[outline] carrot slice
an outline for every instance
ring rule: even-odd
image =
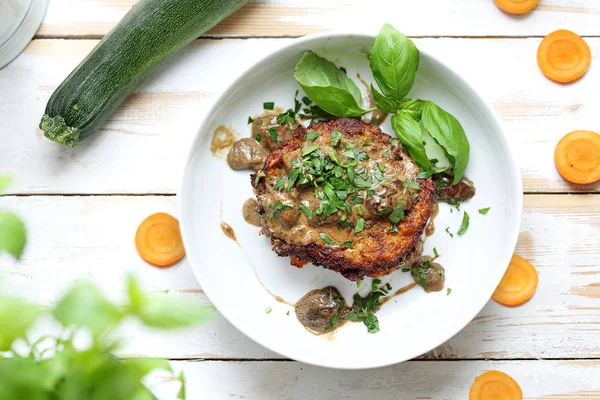
[[[572,132],[564,136],[559,142],[556,147],[554,157],[556,167],[561,176],[566,180],[576,184],[589,184],[600,180],[600,134],[589,131],[581,130]]]
[[[475,379],[471,387],[469,394],[469,400],[523,400],[523,395],[522,390],[517,382],[510,376],[500,371],[492,370],[482,374]]]
[[[144,260],[153,265],[160,267],[165,267],[173,264],[180,260],[185,254],[185,252],[179,226],[179,221],[167,213],[156,213],[145,219],[140,225],[137,230],[135,238],[136,247],[139,254]]]
[[[524,14],[534,9],[538,4],[540,0],[494,0],[496,6],[506,13],[518,15]]]
[[[538,48],[537,59],[539,67],[545,76],[551,80],[560,83],[570,83],[582,77],[587,71],[591,62],[591,51],[585,40],[578,35],[568,30],[558,30],[545,37]]]
[[[537,289],[538,283],[538,275],[536,270],[532,264],[523,258],[515,254],[512,258],[506,271],[500,283],[492,295],[492,299],[501,304],[507,306],[514,306],[522,304],[531,298]]]

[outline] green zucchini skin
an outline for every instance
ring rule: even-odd
[[[244,5],[248,0],[141,0],[124,17],[71,73],[54,92],[48,102],[40,126],[46,137],[58,143],[74,148],[79,141],[99,131],[106,120],[130,93],[162,62]]]

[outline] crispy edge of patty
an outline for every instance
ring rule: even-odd
[[[405,219],[398,224],[398,234],[389,232],[390,223],[386,215],[375,219],[360,235],[360,239],[347,249],[313,243],[303,246],[288,243],[277,237],[271,237],[272,249],[281,257],[289,256],[292,265],[300,267],[309,262],[340,273],[349,280],[355,281],[366,277],[378,277],[386,275],[399,268],[401,261],[415,246],[420,239],[432,212],[435,187],[433,180],[429,178],[417,181],[421,187],[418,199],[411,210],[406,213]],[[354,119],[341,118],[336,120],[311,124],[308,129],[320,133],[338,130],[348,137],[355,138],[360,136],[384,144],[388,144],[391,137],[383,133],[377,125],[370,125]],[[296,150],[302,146],[304,138],[299,136],[268,156],[262,171],[267,175],[277,172],[283,161],[283,154]],[[264,180],[260,179],[256,188],[260,207],[260,195],[265,192]],[[394,150],[403,157],[409,157],[403,148],[393,149],[390,144],[390,150]],[[257,175],[253,174],[251,178],[254,184]]]

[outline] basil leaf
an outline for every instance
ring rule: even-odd
[[[370,111],[361,109],[362,100],[360,90],[352,80],[341,70],[336,67],[333,63],[310,52],[305,52],[301,59],[295,67],[294,76],[309,98],[321,108],[328,113],[338,117],[352,117],[361,116]]]
[[[373,98],[375,105],[381,110],[386,112],[390,114],[394,114],[399,108],[399,102],[391,98],[387,97],[382,94],[371,84],[371,88],[370,88]]]
[[[9,297],[0,297],[0,320],[2,324],[0,331],[0,351],[7,351],[11,349],[11,345],[14,340],[19,337],[24,338],[27,330],[39,316],[42,312],[41,307],[23,301],[17,298]]]
[[[399,109],[401,111],[407,113],[417,122],[421,121],[423,108],[426,102],[422,100],[418,99],[406,99],[400,102]]]
[[[392,117],[392,126],[398,138],[402,144],[421,169],[429,170],[431,165],[427,156],[421,133],[421,129],[419,125],[408,113],[400,112],[399,114]]]
[[[87,327],[96,335],[100,334],[108,328],[114,327],[121,319],[124,315],[118,308],[107,300],[101,293],[98,288],[90,283],[84,282],[78,284],[72,288],[62,300],[54,307],[53,314],[55,319],[61,323],[64,327],[75,326],[83,326]]]
[[[469,160],[470,146],[463,128],[457,119],[452,115],[430,101],[427,101],[423,109],[422,117],[422,121],[425,128],[429,133],[443,148],[453,168],[454,176],[453,186],[458,184],[464,175]]]
[[[26,241],[26,234],[25,227],[21,219],[12,212],[4,211],[0,211],[0,253],[5,250],[16,259],[20,259],[24,249]]]
[[[391,98],[399,102],[408,94],[414,83],[415,75],[419,65],[420,56],[419,51],[411,40],[388,24],[385,24],[376,38],[369,57],[371,70],[374,78],[383,94],[387,97]]]

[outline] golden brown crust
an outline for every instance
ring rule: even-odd
[[[420,239],[431,214],[433,206],[435,185],[432,178],[417,181],[421,187],[415,204],[405,215],[405,219],[399,223],[397,233],[390,232],[391,225],[386,215],[372,220],[364,231],[357,235],[351,247],[347,249],[337,246],[331,246],[313,243],[303,246],[288,243],[276,236],[271,237],[273,249],[279,256],[290,256],[293,265],[300,267],[309,262],[340,273],[349,280],[359,280],[366,276],[375,277],[386,275],[397,269],[403,257],[412,250]],[[330,135],[332,131],[337,130],[357,140],[369,140],[388,145],[391,137],[381,132],[378,126],[366,124],[355,119],[341,118],[333,121],[311,124],[310,129],[318,133]],[[262,171],[267,176],[281,173],[283,154],[296,150],[302,146],[303,138],[297,137],[269,156]],[[401,160],[408,156],[404,149],[390,144],[390,151],[394,153],[397,159]],[[256,188],[260,207],[260,197],[265,191],[265,179],[260,179]],[[252,175],[252,182],[255,182],[256,175]],[[414,162],[408,158],[407,162]]]

